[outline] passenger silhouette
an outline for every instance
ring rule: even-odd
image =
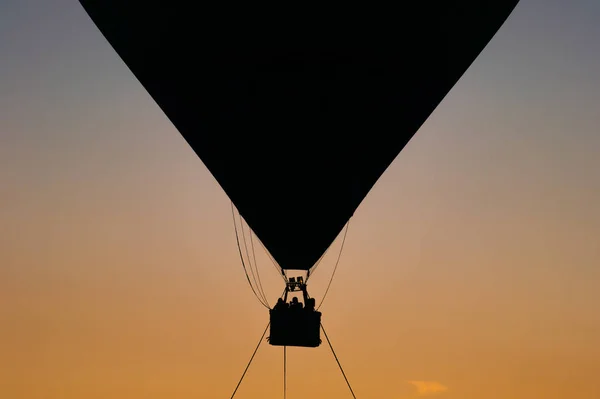
[[[297,297],[293,297],[292,301],[290,305],[290,308],[293,309],[298,310],[296,309],[301,309],[303,308],[303,304],[300,302],[299,302]]]
[[[321,344],[320,333],[320,329],[321,313],[315,309],[316,301],[314,298],[307,298],[305,302],[301,301],[301,297],[295,296],[290,298],[289,304],[284,298],[278,298],[274,307],[270,312],[271,332],[269,338],[270,345],[285,346],[317,347]]]
[[[274,309],[280,311],[285,310],[287,307],[287,303],[282,299],[284,298],[279,298],[277,301],[276,305],[275,305]]]
[[[315,300],[314,298],[310,298],[307,300],[307,304],[305,308],[308,311],[314,311],[315,309]]]

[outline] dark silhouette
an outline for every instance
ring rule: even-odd
[[[314,311],[315,309],[315,299],[313,298],[309,298],[307,302],[307,304],[305,309],[308,311]]]
[[[275,306],[274,305],[274,310],[281,311],[288,308],[288,304],[282,299],[284,298],[279,298]]]
[[[269,344],[279,346],[292,346],[315,347],[319,346],[321,342],[320,334],[321,312],[315,311],[315,299],[309,297],[306,285],[301,278],[298,279],[290,278],[287,283],[285,292],[283,298],[279,298],[276,305],[270,312],[270,329]],[[304,303],[300,302],[296,296],[292,297],[289,307],[286,306],[288,293],[302,291]]]
[[[283,3],[272,9],[262,9],[254,4],[219,7],[218,3],[175,0],[167,2],[131,2],[119,0],[79,0],[89,15],[114,49],[206,165],[251,228],[283,269],[310,270],[336,237],[375,183],[496,33],[519,1],[515,0],[419,2],[353,7],[349,4],[330,10],[319,2],[312,8],[303,3]]]
[[[290,305],[290,309],[293,310],[301,310],[303,306],[303,304],[299,302],[297,297],[293,297],[293,298]]]
[[[516,6],[519,0],[415,2],[372,7],[368,3],[355,8],[348,4],[328,10],[321,2],[311,9],[304,3],[282,3],[264,10],[254,4],[217,7],[219,3],[176,0],[165,2],[129,2],[121,0],[79,0],[114,49],[198,155],[281,268],[310,271],[332,243],[376,182],[480,53]],[[350,386],[321,322],[321,315],[306,290],[306,284],[300,279],[289,279],[284,296],[270,311],[270,345],[317,347],[321,344],[320,327],[347,382]],[[288,309],[287,293],[302,290],[304,309],[295,297]]]

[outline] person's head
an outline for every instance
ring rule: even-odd
[[[298,303],[298,298],[297,297],[293,297],[292,302],[293,303],[295,304]]]

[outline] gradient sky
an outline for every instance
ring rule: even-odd
[[[596,399],[600,397],[600,270],[597,266],[600,253],[600,156],[600,1],[523,0],[511,17],[376,185],[353,218],[337,275],[322,310],[324,324],[358,398],[409,399],[429,394],[444,399]],[[101,399],[229,398],[269,318],[249,289],[238,258],[228,198],[197,157],[114,52],[75,0],[2,0],[0,12],[0,397],[8,399]],[[351,397],[327,345],[317,349],[288,349],[288,398],[340,399]],[[253,399],[282,397],[282,349],[263,344],[236,397]],[[313,297],[322,298],[341,242],[336,241],[309,285]],[[265,288],[272,304],[283,285],[263,253],[258,258]]]

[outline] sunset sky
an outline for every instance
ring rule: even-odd
[[[600,243],[600,2],[596,0],[522,0],[507,22],[374,187],[352,219],[337,275],[322,309],[323,323],[358,398],[407,399],[430,397],[450,399],[600,399]],[[229,398],[268,321],[268,314],[251,292],[239,260],[228,198],[189,146],[111,48],[76,0],[1,0],[0,5],[0,399],[156,399]],[[352,397],[326,343],[317,349],[288,348],[288,398],[340,399]],[[235,398],[261,399],[283,397],[282,349],[263,343]],[[310,293],[321,300],[341,244],[338,238],[309,284]],[[284,286],[261,247],[259,261],[263,285],[272,305]]]

